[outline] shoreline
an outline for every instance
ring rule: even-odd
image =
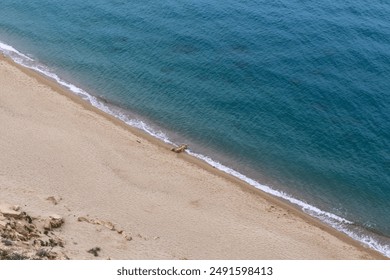
[[[363,245],[359,242],[327,225],[315,218],[305,213],[293,205],[289,203],[255,188],[247,183],[232,175],[226,173],[211,166],[205,162],[186,153],[174,155],[175,157],[186,162],[191,165],[198,167],[210,174],[214,175],[239,187],[239,190],[251,196],[255,199],[259,198],[268,202],[278,208],[282,209],[295,217],[301,219],[311,226],[315,227],[324,232],[334,237],[344,243],[353,247],[355,247],[369,255],[375,259],[387,259],[383,255]],[[9,58],[1,57],[0,61],[4,61],[30,77],[34,78],[39,83],[49,87],[52,91],[56,92],[65,97],[72,102],[79,105],[85,110],[92,112],[107,120],[112,124],[132,134],[136,137],[140,138],[142,142],[146,141],[157,147],[157,150],[161,151],[165,154],[173,154],[169,151],[172,146],[136,128],[130,126],[113,116],[95,107],[91,104],[80,97],[64,88],[56,82],[32,70],[22,66],[16,63]]]

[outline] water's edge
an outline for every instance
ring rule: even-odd
[[[242,181],[266,193],[288,202],[292,204],[311,216],[316,218],[340,232],[345,234],[353,239],[390,258],[390,245],[380,241],[381,236],[362,228],[350,221],[331,213],[322,210],[302,200],[300,200],[284,192],[276,190],[270,186],[264,185],[229,167],[220,163],[205,155],[200,154],[195,151],[189,150],[186,152],[192,156],[225,173],[237,178]],[[137,128],[158,139],[168,144],[175,145],[165,133],[153,127],[144,121],[132,117],[123,110],[109,103],[94,96],[82,89],[62,79],[47,67],[38,63],[33,59],[17,50],[13,47],[4,43],[0,42],[0,53],[10,58],[17,64],[32,70],[52,80],[89,103],[94,107],[114,117],[128,125]]]

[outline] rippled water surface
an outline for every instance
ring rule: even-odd
[[[210,157],[216,162],[238,171],[247,179],[278,192],[282,196],[297,198],[307,212],[317,212],[303,205],[310,205],[341,219],[334,226],[367,243],[374,244],[378,250],[390,255],[390,160],[390,5],[385,1],[304,1],[217,0],[183,1],[111,1],[107,0],[29,1],[2,0],[0,6],[0,42],[14,48],[34,60],[28,63],[47,67],[45,69],[104,101],[105,106],[113,105],[130,119],[141,119],[156,131],[162,131],[173,142],[188,142],[193,152]]]

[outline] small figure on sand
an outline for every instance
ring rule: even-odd
[[[180,145],[179,147],[175,147],[170,150],[176,153],[180,153],[187,149],[188,147],[188,145],[184,144]]]

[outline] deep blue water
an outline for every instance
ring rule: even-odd
[[[63,79],[127,111],[130,117],[144,120],[155,130],[162,130],[172,142],[189,142],[192,151],[209,157],[263,184],[351,222],[353,224],[334,225],[390,256],[390,125],[390,5],[385,1],[321,1],[291,0],[269,1],[251,0],[150,1],[98,0],[38,1],[2,0],[0,4],[0,42],[10,45],[35,60],[29,64],[43,65]]]

